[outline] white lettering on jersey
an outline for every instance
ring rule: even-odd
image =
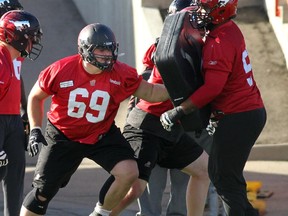
[[[250,62],[248,62],[249,58],[247,49],[246,51],[245,49],[242,54],[242,56],[243,68],[246,74],[250,73],[251,74],[250,77],[249,77],[246,79],[249,86],[253,86],[254,83],[253,80],[251,72],[252,72],[252,66]]]
[[[110,79],[110,83],[112,83],[116,85],[120,85],[121,84],[120,81],[118,81]]]
[[[74,85],[73,80],[69,80],[71,81],[65,81],[60,83],[60,88],[65,88],[70,87]]]
[[[20,74],[22,62],[17,60],[18,59],[14,59],[13,61],[14,71],[15,76],[19,81],[20,79]]]
[[[90,97],[88,90],[84,88],[78,88],[70,92],[68,106],[68,110],[67,112],[68,116],[76,118],[81,118],[85,117],[86,118],[88,122],[95,123],[102,121],[105,117],[109,102],[110,98],[110,95],[105,91],[97,90],[92,93],[91,96],[89,104],[86,105],[84,102],[80,102],[76,100],[78,96],[79,97],[88,98]],[[86,112],[87,105],[91,110],[98,111],[98,115],[94,117],[92,113]],[[99,101],[101,101],[101,105],[100,103]]]

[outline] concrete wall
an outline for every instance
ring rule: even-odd
[[[87,24],[94,23],[102,23],[110,27],[113,31],[119,44],[119,54],[120,52],[119,60],[129,64],[135,67],[135,59],[134,40],[133,19],[132,0],[84,0],[73,0],[84,20]]]
[[[288,14],[287,6],[287,2],[280,1],[283,3],[278,6],[280,14],[279,16],[276,16],[275,10],[276,10],[275,0],[265,0],[265,4],[269,20],[272,26],[276,36],[282,49],[285,58],[287,70],[288,68],[288,25],[287,20],[283,20]]]
[[[119,60],[131,65],[140,70],[142,69],[141,61],[144,53],[150,44],[154,42],[155,38],[161,33],[162,27],[162,20],[158,9],[154,7],[142,7],[142,1],[138,0],[84,0],[73,0],[80,13],[87,24],[90,23],[99,22],[107,25],[112,28],[120,45],[119,48],[119,53],[124,53],[124,56],[119,55]],[[170,3],[173,0],[169,0]]]

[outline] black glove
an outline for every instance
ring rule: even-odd
[[[8,159],[7,155],[3,149],[0,153],[0,167],[5,166],[8,164]]]
[[[179,120],[180,120],[183,115],[185,115],[183,110],[181,106],[178,106],[171,110],[169,110],[164,113],[160,116],[160,121],[164,129],[168,131],[171,131],[172,126]]]
[[[39,145],[42,144],[46,146],[48,145],[44,137],[40,128],[33,128],[30,133],[28,147],[27,145],[27,150],[30,156],[33,157],[37,155],[39,151]]]
[[[209,123],[206,128],[206,130],[210,136],[213,136],[214,132],[215,134],[216,129],[218,126],[218,120],[214,118],[211,118],[209,121]]]
[[[21,116],[23,122],[24,130],[24,144],[25,150],[27,150],[28,142],[29,142],[30,126],[27,115],[26,113]]]

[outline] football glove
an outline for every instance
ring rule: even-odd
[[[206,130],[210,136],[214,136],[213,135],[215,132],[218,125],[218,120],[214,118],[212,118],[209,120],[209,124],[207,125]]]
[[[7,155],[3,149],[0,153],[0,167],[6,166],[8,163],[8,159]]]
[[[164,113],[160,116],[160,121],[164,129],[168,131],[171,131],[172,127],[177,121],[181,119],[183,115],[185,115],[183,110],[181,106],[178,106],[171,110],[169,110]]]
[[[27,148],[27,150],[30,156],[32,157],[36,156],[39,152],[39,145],[42,144],[46,146],[48,145],[44,137],[40,128],[33,128],[30,133],[29,140]]]

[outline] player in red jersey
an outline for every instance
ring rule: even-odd
[[[104,24],[94,23],[88,25],[81,30],[78,37],[78,48],[79,54],[69,56],[53,63],[41,72],[28,97],[28,114],[31,127],[28,149],[31,156],[37,156],[41,142],[43,146],[40,152],[33,182],[34,189],[29,192],[24,200],[21,211],[21,216],[36,215],[44,215],[52,198],[56,195],[59,189],[65,186],[84,158],[89,158],[112,174],[104,184],[99,194],[99,200],[91,215],[109,215],[111,210],[125,195],[138,176],[137,164],[134,158],[134,152],[121,133],[120,129],[116,127],[114,120],[121,102],[133,94],[137,97],[152,101],[163,101],[169,98],[164,85],[153,85],[142,79],[135,69],[117,60],[118,52],[118,44],[112,30]],[[41,129],[43,114],[43,103],[50,95],[52,99],[50,109],[47,114],[48,119],[45,136],[42,135]]]
[[[176,169],[180,170],[189,175],[190,178],[188,184],[185,183],[184,188],[187,188],[186,193],[186,200],[187,210],[182,208],[176,215],[182,215],[184,211],[187,216],[202,216],[204,213],[204,209],[210,181],[208,177],[207,166],[208,168],[208,156],[198,144],[195,139],[186,133],[180,125],[170,132],[164,130],[159,120],[162,113],[173,108],[171,101],[167,100],[163,102],[153,103],[141,99],[129,113],[126,120],[126,124],[123,131],[123,135],[127,139],[134,150],[138,165],[139,171],[139,177],[121,203],[113,209],[111,216],[119,215],[119,213],[136,199],[141,196],[145,189],[151,175],[152,170],[157,163],[162,168]],[[151,75],[148,81],[152,83],[157,83],[162,84],[163,80],[157,68],[154,64],[153,57],[155,54],[157,44],[157,40],[156,43],[150,46],[146,52],[143,59],[144,67],[152,69]],[[200,48],[203,43],[202,39],[205,35],[205,32],[190,28],[185,30],[189,33],[187,38],[200,39],[190,41],[196,43]],[[201,52],[194,55],[190,54],[194,64],[201,61]],[[148,215],[161,215],[155,212],[153,208],[154,212],[144,212]],[[183,3],[183,1],[176,1],[176,3]],[[177,8],[175,12],[182,9]],[[176,214],[175,212],[169,214]]]
[[[203,49],[203,72],[205,84],[201,87],[179,106],[161,115],[161,120],[163,125],[167,130],[172,129],[178,120],[184,115],[202,107],[207,103],[211,103],[212,109],[218,122],[218,125],[213,136],[213,142],[211,152],[209,156],[209,163],[208,170],[210,179],[216,188],[224,203],[227,215],[232,216],[253,216],[258,215],[257,211],[252,207],[247,198],[246,189],[246,183],[243,174],[243,170],[251,150],[266,123],[266,111],[258,88],[254,79],[251,64],[246,47],[244,38],[240,30],[237,26],[231,19],[235,17],[237,13],[237,6],[238,0],[198,0],[194,3],[199,6],[199,10],[195,12],[193,16],[198,25],[195,27],[207,27],[210,31]]]
[[[25,154],[24,131],[23,124],[20,113],[20,104],[25,112],[25,105],[21,96],[21,79],[20,70],[23,57],[30,57],[32,50],[40,41],[42,35],[39,23],[35,16],[27,12],[13,9],[22,9],[21,4],[17,1],[0,1],[0,12],[2,16],[0,20],[0,57],[1,61],[0,74],[0,150],[0,174],[3,188],[4,202],[4,215],[19,215],[23,196],[25,168]]]

